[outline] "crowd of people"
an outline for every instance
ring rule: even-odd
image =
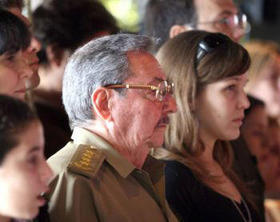
[[[30,18],[23,16],[24,0],[0,0],[0,222],[47,222],[130,221],[241,222],[280,222],[280,43],[264,40],[251,40],[241,44],[240,41],[249,30],[247,18],[232,0],[148,0],[139,33],[128,33],[120,29],[115,19],[98,0],[46,0],[34,10]]]

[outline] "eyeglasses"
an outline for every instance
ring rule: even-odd
[[[198,44],[195,63],[195,68],[196,70],[197,66],[203,57],[207,54],[212,52],[217,48],[224,44],[227,40],[228,37],[220,33],[210,33],[202,39]]]
[[[147,89],[152,91],[156,93],[152,95],[148,95],[148,98],[152,100],[154,100],[163,101],[165,97],[169,94],[169,95],[173,95],[174,87],[174,83],[169,83],[169,82],[165,80],[166,81],[162,81],[157,85],[159,86],[149,85],[131,84],[114,84],[105,86],[106,88],[113,89],[123,88],[130,89]]]
[[[226,31],[224,30],[229,29],[233,30],[237,28],[244,30],[245,33],[248,33],[250,30],[250,25],[247,19],[247,16],[244,14],[240,12],[239,13],[233,14],[225,17],[218,20],[211,21],[205,22],[200,22],[195,24],[195,25],[202,24],[212,24],[221,26],[219,27],[221,31]],[[194,26],[194,24],[191,24],[191,26]]]

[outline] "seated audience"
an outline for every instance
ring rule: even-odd
[[[32,17],[33,25],[33,30],[35,37],[39,40],[42,45],[42,49],[39,53],[40,61],[39,73],[41,81],[39,87],[34,93],[35,106],[39,116],[43,124],[46,144],[45,149],[45,153],[47,157],[53,154],[67,143],[71,135],[71,131],[68,123],[68,119],[63,107],[61,97],[62,81],[65,65],[68,57],[78,48],[90,40],[101,36],[110,34],[118,31],[114,18],[99,2],[90,0],[80,0],[76,1],[70,0],[52,0],[46,1],[35,10]]]
[[[42,125],[35,114],[31,111],[27,104],[17,99],[8,96],[0,95],[0,176],[0,222],[23,221],[33,219],[38,213],[39,207],[43,206],[46,202],[42,195],[43,193],[48,191],[48,183],[52,175],[52,173],[45,160],[43,151],[44,149],[44,142]],[[43,220],[38,221],[47,221],[45,217]]]
[[[250,59],[247,51],[240,45],[234,42],[228,37],[220,33],[211,33],[203,31],[190,31],[179,35],[169,40],[158,50],[157,57],[167,75],[167,79],[175,84],[175,95],[178,111],[170,117],[170,123],[167,129],[164,148],[155,151],[155,157],[166,160],[165,174],[166,178],[166,196],[171,208],[182,221],[203,221],[228,222],[261,221],[252,193],[245,184],[232,169],[233,153],[229,141],[239,137],[245,109],[249,107],[249,102],[244,87],[248,79],[246,72],[250,65]]]

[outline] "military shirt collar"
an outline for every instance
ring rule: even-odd
[[[74,140],[74,143],[89,145],[93,146],[97,149],[102,150],[102,152],[105,156],[105,158],[110,165],[124,178],[128,176],[135,168],[135,166],[117,152],[109,143],[99,136],[83,128],[75,127],[71,138]]]

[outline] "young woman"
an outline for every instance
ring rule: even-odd
[[[33,219],[38,213],[38,209],[46,203],[42,194],[48,191],[48,181],[51,179],[52,173],[45,160],[44,155],[44,142],[42,126],[40,122],[36,116],[25,103],[17,99],[8,96],[0,95],[0,176],[0,222],[10,222],[19,219]]]
[[[25,25],[21,20],[11,13],[3,9],[0,9],[0,93],[9,95],[17,98],[24,99],[27,90],[29,90],[29,81],[32,76],[33,72],[29,66],[28,63],[23,55],[24,50],[29,46],[30,42],[30,33]]]
[[[171,207],[182,221],[201,221],[230,222],[259,221],[258,216],[254,208],[254,202],[246,186],[235,174],[231,166],[233,157],[231,148],[227,141],[238,138],[244,115],[244,110],[249,107],[249,102],[243,89],[247,82],[246,72],[250,64],[250,59],[246,50],[241,46],[222,34],[199,31],[190,31],[179,35],[169,41],[159,50],[157,57],[168,77],[176,85],[174,94],[177,102],[177,113],[171,116],[166,135],[165,149],[159,149],[155,156],[166,160],[166,191],[167,199]]]

